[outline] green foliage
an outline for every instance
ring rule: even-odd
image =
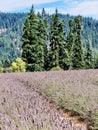
[[[94,61],[94,66],[97,70],[98,68],[98,54],[95,54]]]
[[[4,13],[0,12],[0,61],[1,61],[4,68],[7,67],[9,67],[12,61],[16,59],[16,58],[21,56],[21,49],[22,43],[21,38],[22,34],[22,30],[24,22],[24,20],[27,14],[21,13]]]
[[[42,30],[43,30],[43,35],[44,37],[43,38],[45,43],[44,44],[44,69],[47,70],[49,69],[49,63],[48,50],[49,36],[49,28],[48,24],[49,26],[48,22],[48,18],[44,8],[42,9],[41,18],[39,18],[43,21],[44,27]],[[41,34],[42,34],[42,33],[41,32]]]
[[[95,53],[92,53],[92,57],[95,57],[95,59],[91,58],[92,62],[87,59],[87,55],[88,38],[92,45],[91,51],[96,50],[97,50],[98,46],[98,21],[91,18],[82,18],[82,26],[78,19],[74,17],[69,15],[58,14],[57,9],[55,14],[51,15],[46,14],[46,13],[43,7],[42,12],[42,14],[38,13],[38,15],[35,14],[34,9],[32,6],[31,12],[28,15],[23,13],[12,14],[10,13],[4,13],[0,12],[0,61],[2,65],[0,65],[4,68],[8,68],[11,64],[17,57],[21,57],[21,53],[22,54],[23,60],[27,63],[28,67],[28,71],[43,70],[49,70],[54,66],[59,66],[64,70],[68,69],[83,68],[84,64],[84,63],[81,62],[81,68],[80,66],[77,62],[77,66],[74,62],[74,58],[72,57],[76,57],[79,56],[76,61],[75,62],[76,62],[83,59],[83,50],[78,52],[82,54],[82,57],[81,55],[80,57],[76,52],[80,49],[84,47],[86,51],[85,55],[85,68],[97,68],[97,58]],[[80,31],[81,35],[81,39],[75,34],[75,30],[77,30],[76,33],[80,33],[78,32],[82,29],[84,30]],[[81,46],[74,49],[74,45],[78,45],[78,42],[83,43],[79,45]],[[75,52],[74,54],[73,52],[73,48]],[[38,65],[39,63],[39,67],[35,67]],[[36,69],[36,68],[40,68],[41,69]],[[66,37],[67,35],[67,39],[66,41]],[[54,49],[54,45],[55,43],[55,47]],[[28,57],[27,59],[24,57]]]
[[[10,70],[11,68],[11,72],[25,72],[26,70],[26,65],[24,61],[20,58],[18,58],[13,62],[12,62],[11,66]]]
[[[50,50],[49,54],[51,55],[49,55],[50,61],[50,68],[53,68],[59,66],[63,69],[67,69],[69,68],[68,66],[68,62],[67,64],[68,58],[67,60],[68,56],[66,50],[65,34],[64,27],[64,22],[61,20],[60,19],[57,11],[56,9],[56,13],[52,15],[52,17],[50,25]]]
[[[46,31],[44,23],[34,12],[34,7],[32,6],[30,13],[29,13],[27,18],[26,19],[25,24],[24,22],[23,34],[22,38],[23,44],[22,48],[23,48],[22,56],[24,61],[27,63],[27,70],[30,71],[42,71],[44,68],[44,54],[46,35]]]
[[[59,64],[60,62],[60,66],[63,70],[67,70],[70,69],[70,57],[68,52],[66,48],[62,48],[62,52],[61,50],[62,56],[60,57]]]
[[[60,43],[59,39],[60,41],[59,37],[60,38],[58,33],[59,29],[59,24],[60,22],[59,17],[56,9],[56,13],[52,15],[52,17],[50,27],[50,62],[51,60],[50,64],[50,68],[52,68],[58,66],[59,66],[59,41]]]
[[[89,69],[94,68],[94,62],[92,50],[91,41],[89,39],[87,46],[87,48],[85,56],[85,65],[86,69]]]
[[[83,69],[84,67],[84,61],[83,52],[82,43],[81,28],[82,30],[81,16],[78,16],[76,17],[72,20],[69,22],[70,28],[69,39],[68,44],[71,44],[68,49],[69,50],[70,58],[70,68],[75,69]]]
[[[58,66],[56,67],[54,67],[50,70],[53,71],[61,71],[62,69]]]
[[[96,20],[92,18],[88,17],[89,18],[83,18],[83,30],[82,34],[83,40],[83,46],[86,47],[88,43],[88,38],[91,42],[92,40],[92,48],[97,48],[98,50],[98,20]]]
[[[0,73],[4,72],[3,71],[3,68],[1,66],[0,68]]]

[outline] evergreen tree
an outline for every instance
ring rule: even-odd
[[[86,50],[87,48],[85,58],[85,63],[86,69],[94,68],[94,62],[93,64],[94,61],[93,60],[92,47],[90,39],[89,40],[87,46]]]
[[[81,31],[82,29],[81,16],[78,16],[73,19],[75,20],[70,21],[70,23],[71,31],[69,32],[71,32],[69,36],[70,40],[71,41],[68,43],[72,45],[69,45],[70,55],[70,64],[71,62],[70,67],[73,69],[80,69],[84,68],[84,60],[83,53],[82,42]]]
[[[75,30],[74,26],[75,28],[75,24],[74,21],[75,23],[74,19],[71,19],[69,22],[69,26],[70,30],[69,35],[67,37],[67,49],[69,53],[70,54],[71,54],[74,42],[75,36],[75,31],[73,30]]]
[[[94,60],[94,68],[97,69],[98,69],[98,52],[96,55],[95,53]]]
[[[69,54],[66,48],[62,48],[62,52],[61,50],[62,55],[60,57],[60,62],[59,60],[60,67],[64,70],[68,70],[70,67],[70,59]]]
[[[67,53],[68,54],[66,51],[67,51],[66,48],[65,36],[64,27],[64,22],[59,19],[58,11],[56,9],[56,13],[52,15],[52,18],[50,26],[50,56],[49,54],[50,58],[50,68],[56,67],[59,66],[63,69],[67,69],[68,67],[66,60],[68,57]]]
[[[50,56],[49,54],[50,58],[50,62],[51,60],[50,64],[50,68],[56,67],[59,66],[59,36],[57,35],[59,35],[58,31],[59,25],[58,27],[59,23],[59,18],[57,10],[56,9],[56,13],[52,15],[52,17],[50,27]]]
[[[28,51],[30,47],[30,39],[29,41],[30,35],[30,21],[28,17],[27,17],[24,24],[23,33],[22,39],[23,43],[22,47],[23,49],[22,56],[24,61],[28,64],[29,62],[27,58],[28,54]]]
[[[69,64],[70,66],[69,59],[69,53],[68,53],[66,39],[65,32],[64,27],[65,29],[64,25],[65,25],[64,21],[60,21],[59,25],[59,29],[58,33],[59,37],[59,65],[62,69],[67,70],[65,69],[69,69]]]
[[[38,51],[37,55],[38,57],[38,61],[37,65],[41,64],[40,65],[40,69],[38,70],[44,70],[45,62],[45,51],[46,47],[45,49],[46,45],[46,28],[43,21],[41,19],[39,20],[38,29],[38,33],[39,31],[38,36]]]
[[[75,26],[73,25],[75,25],[74,21],[75,23],[74,19],[71,19],[69,22],[69,26],[70,30],[69,35],[67,37],[67,49],[69,56],[69,69],[72,69],[72,55],[73,47],[75,40],[75,33],[74,29],[75,31]]]
[[[42,10],[42,14],[41,14],[43,22],[44,22],[46,29],[47,31],[48,21],[48,20],[46,12],[44,8]]]
[[[42,9],[41,18],[44,24],[44,37],[45,41],[44,48],[44,69],[47,70],[48,70],[49,66],[49,61],[48,52],[48,48],[49,34],[49,30],[48,26],[49,28],[48,21],[48,20],[46,12],[44,8]]]
[[[44,45],[45,41],[44,32],[45,29],[43,28],[45,28],[43,23],[38,17],[35,13],[34,10],[33,5],[30,12],[31,13],[29,13],[24,25],[23,36],[22,38],[23,42],[23,51],[22,56],[24,60],[27,64],[27,70],[32,71],[42,71],[44,66]]]

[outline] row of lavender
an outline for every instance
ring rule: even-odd
[[[74,123],[69,117],[69,119],[64,116],[63,113],[57,112],[53,104],[48,102],[47,99],[42,96],[41,93],[46,94],[46,92],[48,97],[51,93],[52,98],[51,96],[52,99],[54,94],[55,92],[56,90],[55,89],[57,82],[59,79],[57,78],[63,78],[61,73],[59,76],[61,75],[61,77],[57,77],[55,73],[19,73],[15,74],[0,74],[0,130],[86,130],[86,126],[82,124],[81,125],[78,123]],[[52,74],[54,78],[54,76],[56,76],[53,80],[51,79]],[[51,80],[51,83],[50,85],[48,84],[50,81],[48,80]],[[52,88],[54,91],[52,93]],[[28,85],[25,84],[29,84],[29,88]],[[30,85],[32,86],[30,89]],[[50,87],[50,91],[49,89],[48,87]],[[55,101],[56,100],[55,98],[54,96]],[[46,91],[47,88],[47,92]],[[40,91],[40,95],[39,93]]]
[[[50,100],[56,104],[58,107],[59,105],[61,109],[62,108],[66,110],[70,110],[72,115],[74,115],[78,114],[81,118],[81,120],[84,120],[90,123],[89,125],[92,125],[93,127],[97,127],[96,130],[98,127],[98,70],[81,70],[75,71],[75,70],[73,71],[67,71],[49,72],[44,72],[26,73],[21,73],[16,75],[20,78],[17,79],[19,79],[33,89],[33,90],[38,92],[44,96],[49,100]]]

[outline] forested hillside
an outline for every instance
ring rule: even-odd
[[[1,66],[3,63],[3,67],[8,67],[12,61],[16,59],[17,56],[18,58],[21,54],[22,39],[21,41],[22,34],[22,31],[24,22],[26,15],[27,14],[21,13],[16,13],[18,14],[12,13],[14,14],[8,13],[0,13],[0,62]]]
[[[0,12],[0,64],[1,66],[6,67],[10,66],[10,63],[18,57],[20,57],[22,49],[21,50],[22,42],[23,26],[25,19],[27,15],[28,14],[20,13],[4,13]],[[83,29],[82,34],[83,42],[83,46],[86,47],[86,45],[88,42],[88,40],[91,41],[92,47],[96,49],[93,50],[97,50],[98,46],[98,21],[91,18],[83,18]],[[61,19],[63,19],[65,22],[65,31],[67,36],[69,32],[69,24],[68,24],[70,19],[74,18],[74,16],[70,16],[69,14],[65,15],[59,14]],[[51,18],[51,16],[47,15],[48,19],[48,22],[50,22]]]

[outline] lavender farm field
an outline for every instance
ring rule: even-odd
[[[72,118],[67,117],[66,114],[62,113],[64,112],[68,112],[71,116],[76,116],[81,117],[81,120],[84,120],[90,124],[87,125],[92,126],[92,129],[98,129],[98,70],[80,70],[78,71],[69,71],[47,72],[38,72],[30,73],[32,72],[24,73],[15,73],[11,74],[5,73],[7,74],[0,74],[0,129],[3,130],[87,130],[86,126],[82,123],[73,121]],[[63,109],[63,112],[62,111],[58,110],[55,109]]]

